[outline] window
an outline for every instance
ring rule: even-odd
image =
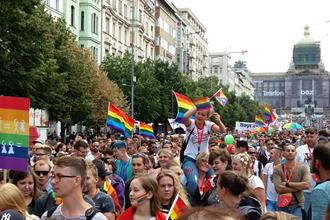
[[[119,0],[118,11],[119,9],[119,14],[122,15],[122,0]]]
[[[128,5],[124,4],[124,17],[127,18],[127,11],[128,13],[127,9],[127,6]]]
[[[124,33],[124,43],[127,44],[127,30],[125,30]]]
[[[116,35],[116,24],[117,23],[113,22],[113,25],[112,32],[114,38]]]
[[[92,14],[91,23],[91,32],[95,34],[98,34],[98,16],[94,13]]]
[[[98,48],[92,46],[91,49],[92,54],[96,61],[97,63],[98,59]]]
[[[84,48],[84,44],[79,45],[82,47],[80,48]]]
[[[71,26],[75,27],[74,26],[74,22],[75,12],[75,8],[72,4],[71,6],[71,24],[70,22]]]
[[[116,12],[117,8],[116,3],[117,0],[112,0],[112,7]]]
[[[110,20],[107,16],[105,23],[105,31],[108,35],[110,31]]]
[[[139,22],[142,22],[142,11],[143,10],[139,9]]]
[[[118,33],[118,39],[121,43],[122,39],[122,28],[123,27],[119,26]]]
[[[84,11],[82,11],[81,14],[81,30],[84,31]]]

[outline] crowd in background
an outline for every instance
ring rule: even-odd
[[[178,194],[189,206],[179,219],[308,219],[316,220],[330,219],[329,209],[330,197],[330,131],[310,128],[294,132],[286,130],[269,133],[232,133],[235,139],[231,145],[224,144],[224,138],[227,132],[219,116],[215,115],[215,122],[206,120],[210,115],[194,111],[187,114],[185,123],[187,130],[186,134],[158,135],[154,140],[146,139],[137,134],[125,138],[119,134],[102,133],[88,137],[78,133],[68,136],[63,143],[56,137],[50,136],[46,141],[36,140],[30,147],[28,172],[10,171],[8,175],[9,183],[2,182],[0,189],[0,216],[19,214],[28,219],[57,219],[121,219],[164,219],[169,212]],[[190,114],[196,114],[195,119],[188,119]]]

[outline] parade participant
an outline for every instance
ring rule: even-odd
[[[50,158],[52,150],[51,149],[48,145],[37,145],[36,149],[35,150],[35,155],[36,161],[40,160],[44,160],[48,162],[52,161],[51,160]]]
[[[186,148],[181,149],[184,156],[182,165],[187,181],[186,189],[189,194],[194,194],[197,188],[197,184],[198,170],[196,165],[196,161],[197,155],[201,153],[208,152],[208,144],[210,135],[212,131],[218,131],[225,132],[226,128],[222,122],[219,113],[214,113],[213,115],[216,123],[207,120],[207,118],[211,116],[212,110],[210,109],[208,110],[198,109],[195,107],[184,114],[184,124],[187,128],[186,135],[187,143]],[[190,119],[191,115],[195,115],[195,119]],[[208,173],[209,177],[212,173],[211,169]]]
[[[130,184],[130,191],[129,196],[132,207],[129,208],[120,215],[117,220],[126,220],[130,219],[139,220],[153,219],[158,220],[165,220],[165,215],[161,212],[161,208],[159,195],[157,182],[153,178],[143,175],[145,176],[134,177]]]
[[[312,190],[311,199],[311,220],[327,219],[323,217],[325,217],[328,204],[330,204],[330,159],[329,161],[330,155],[330,143],[319,143],[314,149],[313,153],[312,166],[312,170],[318,177],[320,181],[318,185]]]
[[[238,210],[228,208],[208,207],[193,207],[195,208],[190,208],[185,211],[177,220],[206,220],[204,219],[211,220],[241,220],[245,219],[236,211]]]
[[[233,169],[232,168],[232,162],[231,155],[225,150],[218,150],[210,153],[209,158],[209,163],[213,169],[216,176],[213,178],[212,183],[213,188],[212,188],[210,193],[207,199],[207,205],[211,205],[218,204],[220,201],[217,190],[217,182],[218,178],[224,171]]]
[[[9,220],[39,220],[38,216],[30,215],[27,210],[26,202],[22,193],[15,185],[10,183],[7,183],[0,186],[0,211],[1,209],[0,215],[1,219],[4,220],[8,219]]]
[[[305,165],[295,163],[296,149],[294,145],[290,144],[285,144],[283,150],[283,155],[286,160],[284,164],[280,164],[274,167],[273,178],[274,185],[276,190],[278,194],[278,210],[286,212],[294,215],[298,217],[302,218],[302,208],[304,203],[304,199],[303,190],[309,189],[310,185],[309,174]]]
[[[264,185],[262,181],[259,176],[254,175],[251,171],[251,157],[246,153],[241,153],[234,156],[232,167],[233,165],[233,170],[237,171],[242,175],[248,178],[248,183],[250,188],[252,188],[255,192],[257,198],[260,202],[264,210],[266,206],[265,189]]]
[[[91,163],[89,163],[87,169],[87,176],[83,190],[83,192],[87,194],[90,198],[92,198],[95,204],[95,208],[104,214],[108,220],[114,220],[115,218],[115,209],[113,199],[108,195],[100,190],[97,185],[99,181],[98,171],[95,165]]]
[[[145,154],[141,153],[137,153],[137,154],[132,155],[132,165],[133,177],[126,182],[125,184],[125,188],[124,192],[125,196],[125,210],[129,208],[131,205],[129,197],[129,193],[130,193],[129,189],[131,181],[133,180],[135,176],[143,174],[147,175],[147,171],[146,167],[148,162],[147,156]]]
[[[132,178],[132,161],[127,152],[127,146],[126,142],[122,141],[117,141],[112,145],[113,151],[113,153],[116,159],[116,169],[115,173],[121,177],[124,181],[125,182],[131,178]]]
[[[251,159],[251,172],[253,172],[253,174],[260,177],[261,174],[264,167],[263,165],[256,157],[257,152],[255,148],[251,146],[249,146],[248,149],[247,153],[250,155]]]
[[[277,195],[278,197],[273,181],[273,175],[274,167],[279,164],[281,163],[282,155],[282,148],[276,146],[275,145],[270,152],[270,158],[272,162],[268,163],[265,167],[262,172],[261,179],[262,179],[266,189],[266,203],[267,211],[277,211]]]
[[[249,190],[248,185],[248,179],[241,175],[232,171],[224,171],[219,177],[217,185],[218,189],[219,197],[223,203],[227,208],[238,209],[242,215],[244,215],[246,220],[258,220],[262,214],[262,210],[260,202],[252,196],[242,194]]]
[[[91,154],[90,150],[89,149],[88,143],[79,136],[78,137],[77,135],[76,140],[73,146],[74,147],[73,156],[81,157],[87,160],[88,161],[93,161],[94,159],[94,158]]]
[[[9,176],[11,179],[13,184],[17,186],[20,191],[22,192],[27,208],[28,213],[33,214],[34,212],[35,206],[35,202],[41,195],[41,191],[38,190],[37,183],[37,179],[31,167],[28,167],[28,172],[16,171],[11,170],[9,174]]]
[[[50,181],[50,176],[51,168],[52,168],[50,163],[44,160],[39,160],[33,165],[34,172],[37,176],[37,185],[39,190],[42,191],[43,191],[48,193],[52,191],[52,189]]]
[[[49,210],[43,214],[42,219],[56,218],[60,219],[75,218],[84,218],[96,220],[106,220],[106,217],[102,213],[98,212],[86,202],[84,201],[83,197],[82,188],[84,185],[86,178],[87,165],[85,160],[80,157],[61,157],[55,161],[55,162],[51,177],[51,182],[54,190],[57,195],[61,197],[62,203],[54,209]]]
[[[209,162],[208,164],[209,157],[208,153],[202,153],[197,156],[196,163],[196,165],[198,169],[197,186],[198,186],[194,194],[187,196],[189,197],[189,201],[192,206],[203,206],[207,205],[207,200],[213,188],[212,182],[215,175],[208,176],[206,175],[210,167]]]
[[[148,173],[150,173],[155,179],[159,173],[160,173],[162,169],[164,169],[172,162],[174,158],[171,149],[166,148],[162,148],[159,152],[158,155],[158,159],[159,167],[154,170]]]
[[[168,214],[170,209],[177,194],[180,194],[181,198],[186,198],[185,193],[182,186],[179,181],[178,177],[173,171],[166,169],[164,169],[158,174],[157,179],[159,191],[159,194],[161,202],[162,212],[167,215]]]

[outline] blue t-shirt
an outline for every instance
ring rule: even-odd
[[[324,219],[326,213],[327,207],[330,202],[330,180],[328,180],[316,186],[312,191],[311,199],[312,215],[312,220],[319,220]]]
[[[95,204],[95,208],[102,213],[110,212],[115,213],[115,206],[112,197],[103,192],[99,191],[101,192],[97,193],[93,199],[93,200]]]

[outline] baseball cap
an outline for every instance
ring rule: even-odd
[[[19,212],[15,210],[11,209],[10,209],[0,212],[0,219],[11,220],[25,220],[24,216]]]

